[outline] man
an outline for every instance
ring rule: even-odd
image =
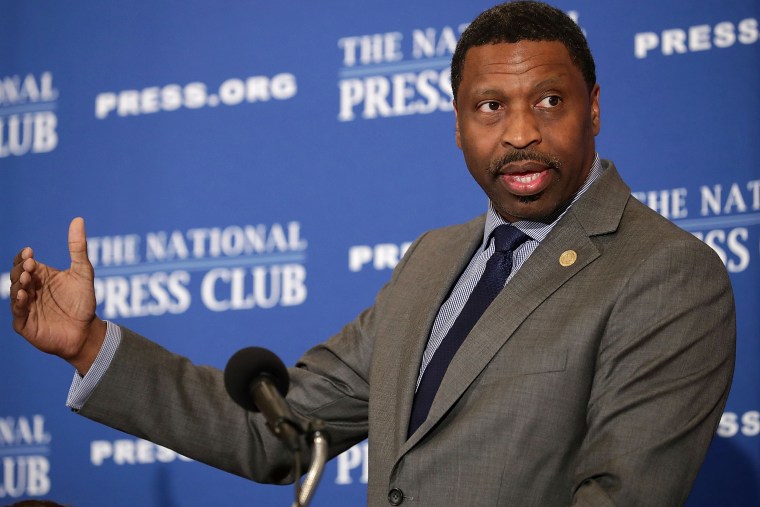
[[[596,156],[594,139],[600,129],[599,88],[590,51],[578,27],[560,11],[537,2],[503,4],[483,13],[464,31],[452,61],[457,140],[471,174],[490,199],[489,212],[471,222],[425,233],[411,247],[372,306],[331,339],[307,352],[290,372],[293,385],[287,399],[298,413],[326,421],[333,456],[370,435],[368,504],[377,505],[679,505],[685,501],[725,404],[733,368],[735,332],[733,299],[725,268],[710,249],[635,200],[611,163]],[[291,481],[289,455],[258,417],[249,416],[226,397],[219,370],[198,367],[126,329],[101,321],[94,313],[93,270],[87,258],[83,221],[75,218],[70,229],[71,269],[62,273],[35,261],[29,247],[17,254],[10,278],[14,328],[38,348],[65,358],[79,371],[68,404],[84,415],[231,472],[263,481]]]

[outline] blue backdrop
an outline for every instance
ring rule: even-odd
[[[272,349],[291,364],[308,346],[323,340],[370,303],[406,245],[425,229],[466,220],[486,210],[486,199],[470,177],[455,143],[448,64],[462,27],[491,3],[386,2],[69,2],[2,0],[0,4],[0,245],[0,300],[8,304],[10,260],[20,248],[31,244],[41,260],[62,268],[69,264],[65,238],[70,218],[86,217],[90,254],[96,266],[99,313],[199,362],[222,367],[233,352],[252,343]],[[597,63],[601,94],[602,128],[597,151],[614,161],[638,198],[712,246],[724,258],[738,299],[738,363],[728,407],[688,505],[760,505],[760,332],[760,93],[759,3],[755,0],[713,0],[697,2],[559,0],[556,5],[571,14],[586,32]],[[8,310],[0,313],[0,505],[24,498],[50,498],[81,507],[103,505],[134,506],[289,505],[293,489],[253,484],[71,414],[63,405],[73,369],[58,359],[41,355],[12,331]],[[330,463],[313,505],[361,505],[366,495],[366,445],[359,445]]]

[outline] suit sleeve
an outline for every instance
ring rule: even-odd
[[[587,412],[587,432],[577,461],[573,506],[676,506],[685,502],[721,416],[727,398],[733,372],[735,353],[735,312],[732,292],[725,268],[714,253],[703,244],[685,240],[665,245],[642,262],[625,285],[615,304],[600,345]]]
[[[172,353],[155,343],[123,327],[122,340],[110,366],[79,412],[86,417],[174,450],[186,456],[226,471],[261,482],[287,483],[294,481],[289,451],[269,432],[262,415],[249,413],[231,401],[224,388],[223,373],[213,367],[195,365],[189,359]],[[287,398],[293,409],[302,416],[324,420],[330,443],[330,455],[334,456],[366,438],[368,430],[368,376],[373,344],[374,309],[370,307],[328,341],[309,350],[290,371],[291,385]],[[377,296],[375,305],[382,304],[393,283],[420,240],[409,248],[404,260],[397,266],[390,282]]]

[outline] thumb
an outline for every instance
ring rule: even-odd
[[[71,271],[80,274],[84,274],[92,269],[87,255],[87,246],[84,222],[83,218],[77,217],[72,220],[70,224],[68,236],[68,243],[71,262]]]

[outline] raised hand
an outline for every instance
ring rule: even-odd
[[[94,270],[87,256],[86,238],[83,218],[75,218],[70,224],[68,241],[71,263],[69,270],[60,271],[36,261],[32,248],[26,247],[16,255],[11,273],[11,306],[14,330],[42,351],[62,357],[76,367],[81,374],[85,374],[96,357],[105,336],[106,324],[95,315]]]

